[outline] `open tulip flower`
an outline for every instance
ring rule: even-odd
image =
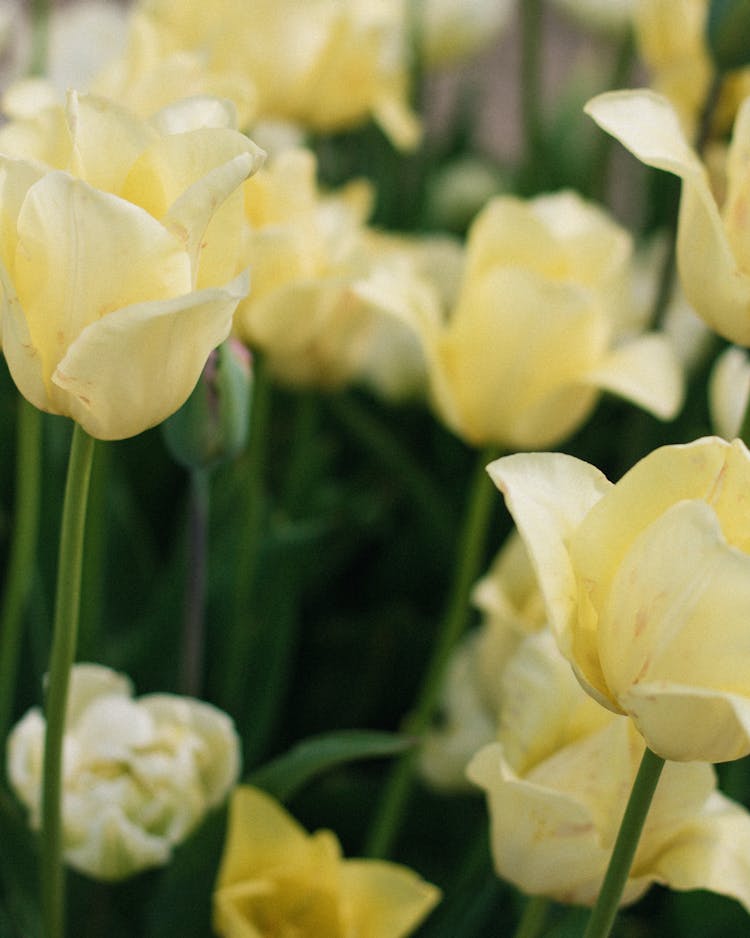
[[[646,164],[673,173],[682,179],[677,248],[678,268],[685,295],[698,314],[719,334],[739,345],[750,346],[750,266],[749,231],[746,216],[746,204],[750,175],[747,158],[750,141],[750,98],[738,110],[726,163],[726,196],[720,206],[714,196],[705,167],[685,137],[676,112],[666,98],[646,90],[607,93],[591,100],[585,109],[601,127],[614,136]]]
[[[642,335],[632,294],[631,241],[627,233],[600,209],[572,192],[561,192],[528,200],[507,196],[494,198],[475,220],[470,230],[460,285],[447,303],[436,303],[412,290],[408,282],[370,283],[359,291],[371,301],[412,324],[423,342],[434,404],[444,423],[473,446],[502,446],[513,449],[547,448],[572,434],[591,413],[602,390],[609,390],[666,419],[675,415],[682,398],[681,372],[669,342],[663,335]]]
[[[654,753],[668,760],[730,761],[750,753],[750,557],[748,492],[750,485],[750,454],[743,442],[706,438],[690,444],[659,448],[635,465],[616,485],[589,464],[563,454],[518,454],[493,462],[488,471],[502,492],[532,556],[558,643],[587,692],[607,708],[630,716]]]
[[[70,93],[64,106],[44,107],[0,130],[0,191],[4,208],[0,222],[0,281],[2,285],[2,346],[11,373],[22,394],[40,409],[73,417],[90,435],[107,440],[128,437],[162,421],[182,405],[192,390],[212,349],[227,337],[236,305],[247,290],[247,276],[240,274],[239,242],[243,224],[241,184],[262,162],[262,151],[231,127],[233,116],[230,107],[212,99],[188,99],[144,122],[106,100]]]
[[[527,637],[508,663],[498,681],[503,715],[497,738],[477,753],[468,768],[468,776],[486,792],[490,816],[492,853],[497,873],[528,894],[541,895],[566,903],[593,905],[603,878],[627,798],[645,746],[628,719],[607,712],[583,692],[547,629]],[[732,896],[750,908],[746,858],[750,845],[750,814],[717,790],[714,768],[703,763],[669,764],[664,769],[620,903],[634,902],[655,881],[679,890],[708,889]]]
[[[273,798],[256,788],[241,786],[234,790],[230,805],[228,834],[214,898],[216,932],[225,938],[269,938],[284,935],[314,938],[400,938],[412,933],[439,900],[440,891],[407,868],[392,863],[373,860],[343,859],[337,838],[330,830],[308,834]]]

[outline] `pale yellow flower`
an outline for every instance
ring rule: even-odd
[[[316,132],[329,133],[344,130],[374,118],[398,146],[411,147],[419,141],[419,123],[407,105],[408,69],[404,0],[346,0],[258,0],[250,8],[244,0],[219,0],[208,5],[185,0],[142,0],[136,8],[138,29],[149,36],[147,46],[142,39],[132,46],[125,61],[114,66],[124,86],[132,82],[156,86],[149,73],[159,68],[159,57],[174,62],[182,55],[202,57],[206,81],[213,83],[202,90],[216,94],[216,82],[229,89],[234,85],[241,98],[234,99],[243,118],[254,111],[254,117],[290,120]],[[158,48],[158,56],[147,50]]]
[[[0,187],[3,209],[0,219],[0,280],[3,289],[2,346],[11,374],[22,393],[40,409],[72,417],[96,438],[117,439],[136,434],[174,413],[190,394],[212,349],[227,337],[237,303],[247,292],[247,278],[241,274],[242,184],[262,161],[262,152],[233,128],[231,107],[213,99],[190,99],[160,112],[150,121],[142,121],[106,100],[69,93],[65,107],[53,105],[35,110],[27,100],[28,116],[0,127]]]
[[[739,436],[750,399],[750,361],[746,350],[730,346],[716,360],[710,376],[708,389],[710,414],[713,428],[717,434],[728,440]]]
[[[230,805],[228,834],[214,897],[214,927],[221,938],[274,938],[283,934],[303,938],[402,938],[414,931],[439,899],[439,891],[405,867],[384,861],[343,859],[337,837],[330,831],[307,832],[268,794],[247,786],[240,786],[233,794]]]
[[[750,455],[741,440],[730,444],[714,436],[686,445],[661,447],[642,460],[615,485],[589,464],[562,454],[521,454],[498,460],[488,470],[502,492],[530,551],[562,653],[571,661],[584,688],[604,706],[631,717],[653,751],[667,759],[718,761],[736,759],[750,752],[750,647],[746,623],[750,614],[750,516],[746,494],[750,483]]]
[[[495,739],[501,712],[500,690],[503,671],[525,636],[544,626],[544,606],[528,556],[521,539],[514,533],[500,551],[487,574],[475,585],[472,600],[483,616],[481,626],[463,640],[453,654],[447,670],[441,694],[439,724],[426,734],[420,756],[420,771],[427,781],[438,789],[459,790],[467,788],[466,767],[472,756],[485,744]]]
[[[547,447],[569,436],[591,413],[602,389],[621,395],[665,419],[675,415],[681,400],[681,374],[669,342],[662,336],[637,334],[630,288],[632,243],[629,235],[601,210],[569,191],[525,201],[503,196],[491,201],[470,228],[462,277],[454,299],[439,290],[430,297],[423,288],[418,294],[399,281],[369,283],[369,300],[411,323],[423,341],[434,404],[445,424],[471,444],[524,448]]]
[[[586,109],[596,122],[619,140],[645,164],[676,174],[683,180],[677,243],[678,269],[687,300],[712,329],[739,345],[750,346],[750,227],[747,221],[746,203],[750,181],[748,154],[750,147],[750,98],[743,104],[738,113],[726,162],[726,195],[720,207],[713,194],[705,167],[684,136],[675,111],[666,99],[652,92],[640,90],[607,93],[587,103]]]
[[[635,24],[640,53],[651,74],[654,88],[669,98],[679,113],[684,129],[692,136],[696,131],[714,73],[705,38],[705,25],[709,4],[708,0],[635,0]],[[739,105],[750,91],[750,69],[741,69],[728,74],[724,80],[716,121],[719,126],[729,126]]]
[[[296,149],[278,152],[245,186],[245,212],[248,225],[243,242],[243,262],[252,269],[253,289],[239,307],[235,319],[235,331],[247,344],[263,353],[273,374],[285,384],[335,388],[355,381],[368,384],[387,397],[399,397],[418,392],[424,384],[424,358],[413,331],[399,320],[367,304],[358,287],[396,267],[422,265],[419,248],[402,239],[379,234],[366,226],[373,194],[367,184],[356,181],[333,193],[322,192],[316,181],[316,161],[311,151]]]
[[[583,692],[548,631],[528,635],[507,665],[499,681],[503,716],[497,740],[479,751],[468,768],[469,777],[487,793],[490,816],[492,852],[496,871],[525,893],[546,896],[561,902],[591,905],[597,897],[644,746],[628,719],[607,712]],[[750,814],[717,791],[715,773],[710,765],[668,763],[662,773],[621,900],[622,904],[634,902],[654,881],[678,890],[709,889],[737,899],[750,910]]]
[[[507,25],[515,9],[515,0],[411,0],[417,33],[420,41],[420,50],[427,67],[439,67],[470,58],[494,41]]]
[[[63,752],[62,804],[63,846],[65,859],[72,867],[98,880],[118,880],[146,868],[167,863],[174,848],[198,825],[208,811],[222,803],[239,775],[239,741],[230,718],[209,704],[188,698],[156,693],[133,699],[131,682],[124,676],[95,664],[78,664],[72,669]],[[45,720],[39,708],[31,709],[13,729],[8,740],[7,775],[15,793],[29,810],[31,827],[41,827],[41,794]]]

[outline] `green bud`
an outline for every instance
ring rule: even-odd
[[[496,165],[480,157],[468,156],[459,158],[445,165],[432,179],[427,192],[427,210],[431,224],[437,228],[459,233],[464,232],[477,213],[491,197],[507,190],[507,181]]]
[[[211,353],[195,389],[184,405],[162,425],[166,445],[173,458],[187,469],[207,469],[234,458],[245,447],[248,431],[251,385],[252,381],[250,353],[235,339],[231,338]]]
[[[706,35],[708,47],[717,69],[722,72],[750,65],[750,0],[711,0],[706,23]]]

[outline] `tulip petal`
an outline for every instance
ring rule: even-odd
[[[72,344],[53,375],[53,382],[67,394],[70,413],[91,435],[104,439],[120,439],[134,435],[160,422],[177,410],[187,398],[198,380],[209,353],[228,336],[235,308],[248,289],[248,278],[244,275],[222,288],[213,288],[162,301],[136,304],[109,314],[86,328]]]
[[[652,862],[656,876],[669,884],[670,888],[678,890],[705,889],[737,899],[750,913],[750,817],[745,809],[734,803],[719,792],[714,792],[707,801],[701,814],[693,817],[685,824],[677,837],[673,837],[664,852]]]
[[[467,773],[470,779],[486,790],[489,800],[494,864],[498,874],[516,885],[527,894],[548,896],[560,902],[591,905],[596,898],[611,850],[611,843],[603,844],[590,807],[574,789],[563,791],[515,775],[503,758],[503,747],[495,742],[480,750],[470,764]],[[648,888],[650,878],[630,878],[624,893],[624,902],[632,902]],[[616,827],[616,811],[612,810],[614,798],[605,785],[607,796],[604,800],[613,816],[610,826]],[[606,759],[588,772],[593,781],[610,762]],[[630,778],[614,769],[620,788],[628,784]],[[570,759],[572,770],[581,767]],[[628,790],[622,790],[623,805]],[[560,757],[567,758],[567,753],[563,750]],[[582,767],[581,778],[586,774]]]
[[[721,335],[741,345],[750,346],[750,272],[739,269],[701,162],[685,139],[676,113],[665,97],[642,90],[605,93],[588,102],[585,109],[601,127],[613,135],[647,165],[674,173],[683,179],[678,235],[678,258],[681,278],[687,299],[706,322]]]
[[[440,891],[409,869],[392,863],[372,860],[348,860],[341,866],[341,891],[345,902],[352,912],[350,927],[353,934],[366,935],[370,938],[402,938],[411,933],[440,899]]]
[[[62,172],[49,172],[29,189],[17,221],[18,238],[13,278],[33,344],[40,357],[50,400],[61,413],[58,395],[49,380],[60,359],[83,328],[116,309],[142,300],[159,300],[184,293],[190,289],[189,261],[177,240],[165,228],[140,209],[112,195],[100,192]],[[55,272],[49,276],[40,276],[40,271]]]
[[[733,694],[660,682],[641,682],[622,695],[619,699],[653,751],[664,758],[676,761],[706,761],[717,762],[734,760],[750,753],[750,699]]]
[[[594,385],[623,397],[664,420],[672,419],[680,409],[684,394],[684,383],[682,370],[671,343],[666,337],[653,334],[640,337],[621,345],[598,366],[586,375],[585,379]]]
[[[594,636],[575,629],[579,600],[579,587],[571,561],[569,545],[575,531],[589,512],[613,487],[600,471],[583,461],[557,452],[509,455],[487,466],[492,480],[505,496],[507,506],[525,541],[543,594],[552,626],[563,654],[583,672],[579,677],[593,696],[606,706],[611,707],[599,665]]]
[[[703,501],[679,501],[643,531],[620,564],[599,622],[599,656],[610,690],[625,708],[625,700],[642,685],[654,696],[660,684],[677,687],[711,691],[719,688],[723,694],[744,696],[748,717],[750,709],[747,689],[750,685],[750,631],[747,626],[747,610],[750,606],[750,557],[727,543],[713,508]],[[690,703],[693,719],[687,720],[676,710],[669,740],[669,758],[689,759],[697,756],[680,756],[675,753],[697,751],[698,737],[717,735],[708,762],[737,757],[731,754],[716,758],[721,730],[712,720],[700,719],[696,701]],[[655,748],[645,715],[635,721],[651,746]],[[706,654],[706,626],[714,621],[718,624],[710,644],[710,654]],[[638,713],[643,714],[643,695],[638,691]],[[667,713],[661,707],[657,714],[660,725]],[[715,703],[709,700],[710,713],[715,713]],[[679,562],[675,561],[675,549],[679,550]],[[745,744],[750,752],[750,737]]]

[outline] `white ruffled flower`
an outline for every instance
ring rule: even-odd
[[[72,671],[63,755],[63,828],[65,857],[70,866],[94,878],[112,881],[169,861],[173,847],[184,840],[210,810],[220,804],[237,781],[240,766],[239,741],[231,719],[217,708],[198,700],[167,694],[151,694],[135,699],[129,678],[96,664],[78,664]],[[18,797],[29,810],[32,829],[41,827],[41,791],[45,720],[39,708],[33,708],[15,726],[8,740],[8,778]]]

